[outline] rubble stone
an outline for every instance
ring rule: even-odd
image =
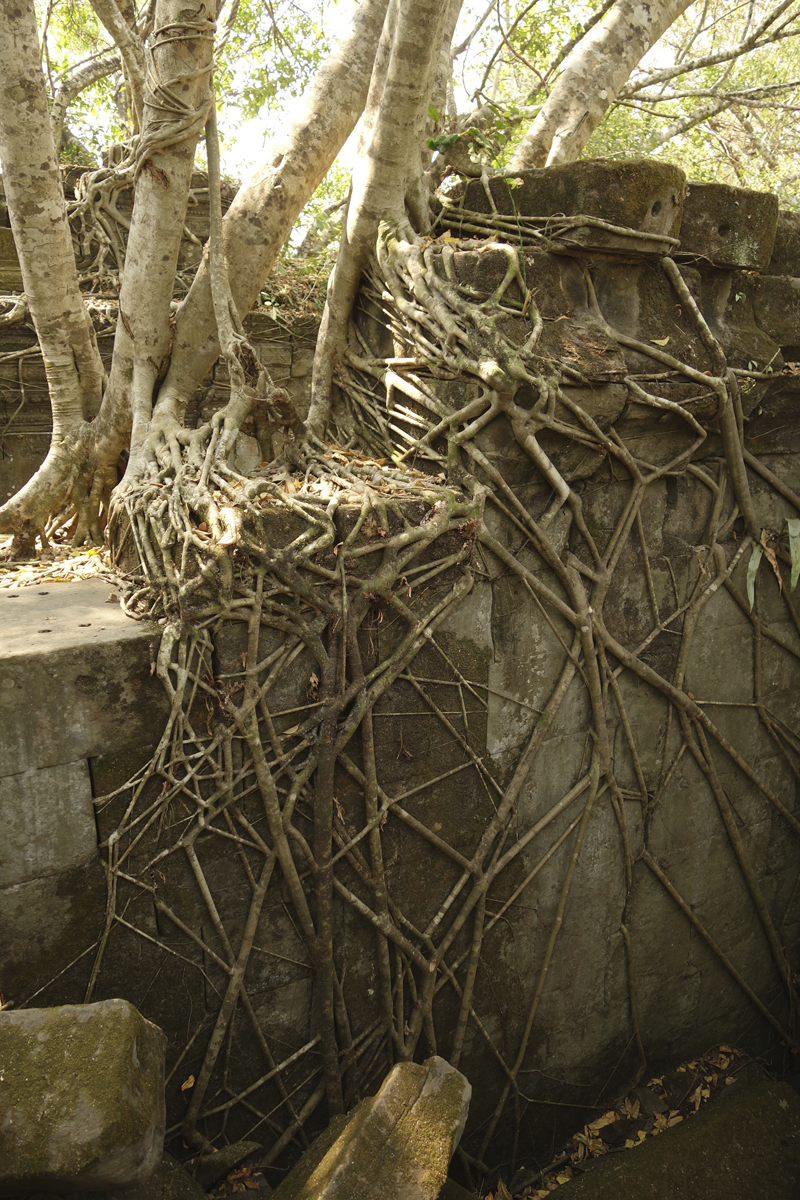
[[[79,1190],[99,1191],[134,1187],[148,1181],[161,1158],[165,1125],[164,1076],[165,1037],[160,1029],[144,1020],[131,1004],[118,998],[93,1004],[0,1012],[0,1192]]]
[[[445,1182],[448,1164],[463,1131],[472,1090],[464,1076],[438,1056],[420,1065],[408,1062],[395,1065],[376,1096],[361,1102],[332,1141],[326,1138],[322,1154],[315,1143],[274,1193],[276,1200],[410,1200],[435,1200]]]

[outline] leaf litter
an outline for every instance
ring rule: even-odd
[[[544,1167],[518,1170],[508,1185],[501,1179],[483,1200],[543,1200],[559,1187],[583,1173],[587,1160],[631,1149],[692,1117],[718,1093],[735,1082],[738,1074],[750,1061],[749,1056],[734,1046],[722,1044],[703,1056],[683,1063],[675,1069],[636,1087],[613,1106],[573,1135],[571,1142]]]

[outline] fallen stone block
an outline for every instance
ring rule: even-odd
[[[421,1064],[399,1063],[389,1073],[377,1095],[361,1102],[348,1119],[337,1119],[302,1158],[272,1195],[280,1200],[436,1200],[446,1180],[448,1164],[462,1134],[471,1096],[471,1087],[463,1075],[438,1056]]]
[[[110,999],[95,1004],[1,1012],[0,1017],[0,1193],[38,1190],[100,1191],[134,1187],[147,1182],[161,1159],[165,1126],[164,1067],[166,1040],[161,1030],[148,1022],[126,1000]]]
[[[701,258],[718,267],[766,271],[772,255],[778,219],[778,200],[774,194],[720,184],[690,181],[686,189],[680,231],[680,250],[676,257]]]
[[[674,1197],[696,1197],[700,1200],[750,1200],[757,1195],[769,1200],[795,1200],[800,1192],[800,1096],[789,1084],[769,1081],[742,1089],[736,1096],[724,1097],[703,1112],[628,1151],[598,1159],[586,1174],[564,1185],[563,1200],[663,1200]]]

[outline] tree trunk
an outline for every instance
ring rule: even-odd
[[[213,10],[201,3],[187,18],[181,0],[159,0],[151,46],[142,132],[137,148],[135,197],[119,300],[120,312],[116,330],[112,368],[101,420],[113,420],[115,429],[128,412],[132,422],[129,475],[141,469],[141,455],[149,428],[157,379],[170,348],[170,308],[197,142],[210,110],[212,95],[211,78],[215,21]]]
[[[272,139],[262,164],[241,187],[223,221],[223,237],[232,295],[242,317],[251,309],[298,215],[327,172],[363,110],[388,0],[362,0],[350,27],[342,34],[306,93],[299,112],[286,131]],[[171,364],[156,407],[156,417],[163,421],[181,424],[185,406],[220,353],[206,257],[177,315]]]
[[[42,530],[44,516],[62,504],[66,493],[57,481],[63,474],[63,459],[84,425],[100,407],[104,374],[94,335],[81,296],[56,151],[48,111],[33,4],[14,0],[0,0],[0,17],[3,33],[0,44],[0,151],[3,180],[28,303],[41,348],[52,408],[53,428],[50,451],[42,467],[24,489],[0,509],[0,529],[16,533],[27,548],[32,548],[32,537]]]
[[[143,118],[143,100],[146,88],[145,52],[139,34],[133,29],[115,0],[91,0],[93,8],[98,18],[111,36],[120,52],[124,65],[126,77],[131,89],[131,102],[136,128],[141,125]]]
[[[75,70],[58,86],[50,112],[50,116],[55,146],[60,147],[68,107],[80,92],[119,70],[121,65],[121,57],[114,51],[92,60]]]
[[[520,143],[508,169],[513,171],[573,161],[579,157],[583,148],[643,56],[689,6],[692,0],[618,0],[605,18],[578,45],[568,59],[554,87],[528,132]]]
[[[331,277],[314,366],[313,399],[307,426],[320,435],[327,423],[334,372],[345,347],[350,314],[364,267],[374,247],[380,221],[401,224],[405,217],[405,198],[411,184],[417,183],[421,168],[420,151],[425,121],[438,65],[449,6],[438,0],[391,0],[373,71],[353,178],[353,185],[338,261]]]

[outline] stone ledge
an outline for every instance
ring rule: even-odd
[[[162,730],[168,708],[163,686],[151,672],[161,634],[158,625],[134,621],[123,614],[116,602],[108,602],[113,588],[100,579],[0,590],[0,773],[11,776],[33,768],[50,767],[97,755],[112,748],[152,743],[154,729]]]

